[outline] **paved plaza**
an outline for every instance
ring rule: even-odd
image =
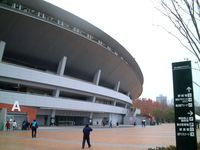
[[[85,149],[96,150],[147,150],[148,148],[152,148],[164,146],[175,145],[175,129],[174,124],[164,124],[156,126],[148,126],[144,128],[140,126],[135,127],[129,126],[130,127],[125,126],[110,128],[97,127],[93,126],[93,131],[91,134],[91,143],[92,147],[88,148],[86,144]],[[82,141],[82,127],[40,127],[37,134],[37,138],[31,138],[31,131],[8,131],[0,132],[0,149],[3,150],[80,150]],[[200,130],[197,130],[197,136],[199,142]]]

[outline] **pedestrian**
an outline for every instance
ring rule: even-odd
[[[109,127],[112,128],[112,121],[110,121]]]
[[[30,128],[30,122],[28,121],[26,121],[26,130],[29,130]]]
[[[105,122],[103,120],[102,123],[103,127],[105,127]]]
[[[7,121],[5,126],[6,126],[7,131],[10,130],[10,125],[9,121]]]
[[[146,123],[146,120],[142,120],[142,127],[145,127]]]
[[[83,129],[83,139],[82,144],[82,148],[83,150],[85,146],[85,142],[86,140],[89,148],[91,147],[90,140],[90,132],[93,130],[90,126],[89,128],[89,124],[87,124]]]
[[[119,125],[118,121],[116,124],[117,128]]]
[[[27,130],[27,128],[31,125],[29,124],[28,126],[28,121],[26,120],[24,120],[22,124],[22,130]]]
[[[14,120],[12,124],[13,128],[13,130],[17,129],[17,122]]]
[[[144,120],[144,128],[146,125],[146,120]]]
[[[34,138],[36,138],[37,131],[38,125],[36,121],[37,120],[33,120],[30,126],[31,126],[32,132],[32,138],[36,137]]]

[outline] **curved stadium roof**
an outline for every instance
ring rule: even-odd
[[[86,21],[66,11],[44,1],[38,0],[31,1],[29,0],[12,0],[12,2],[19,3],[26,7],[41,13],[44,17],[35,16],[32,14],[23,12],[25,11],[20,11],[0,9],[0,17],[1,21],[0,28],[0,40],[6,41],[5,59],[14,59],[23,63],[46,70],[56,71],[58,63],[63,56],[67,56],[67,62],[65,74],[92,82],[95,73],[100,69],[102,70],[100,85],[103,85],[107,87],[113,88],[116,83],[120,80],[120,90],[125,93],[130,92],[132,99],[139,97],[142,92],[143,80],[143,75],[136,61],[126,49],[115,40],[104,32]],[[47,20],[48,16],[55,20]]]

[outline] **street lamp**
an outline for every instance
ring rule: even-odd
[[[198,61],[193,62],[196,63],[198,67],[199,72],[200,70],[200,66]]]
[[[197,63],[198,68],[192,68],[192,69],[200,72],[200,66],[198,61],[193,61],[196,65]],[[199,83],[198,85],[194,80],[193,82],[196,86],[200,87]],[[184,58],[184,61],[189,61],[189,59],[188,58]],[[191,60],[191,62],[192,62],[192,61]]]

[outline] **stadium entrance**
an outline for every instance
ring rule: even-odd
[[[89,121],[89,117],[72,116],[55,116],[55,124],[59,126],[65,126],[80,125],[84,125],[88,123]]]

